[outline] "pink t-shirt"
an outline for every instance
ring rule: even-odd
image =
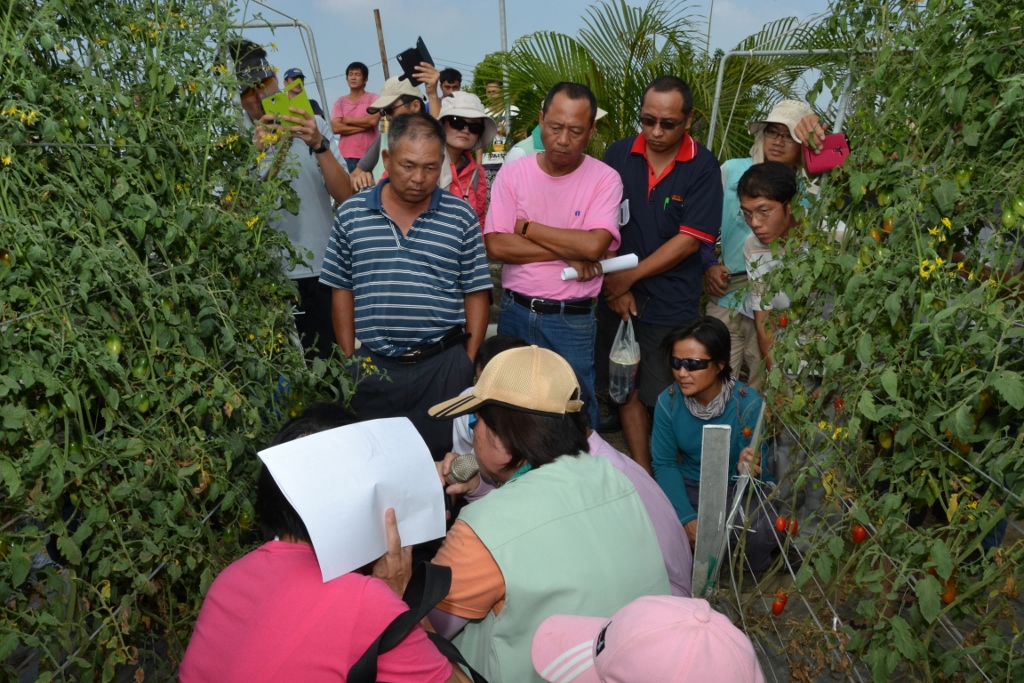
[[[380,133],[375,127],[354,134],[339,136],[339,150],[343,158],[361,158]],[[352,102],[345,96],[340,97],[333,105],[331,113],[331,119],[343,117],[357,118],[369,115],[367,109],[378,97],[376,93],[366,92],[357,101]]]
[[[266,682],[339,683],[346,680],[349,669],[396,616],[407,610],[407,605],[381,580],[351,572],[324,584],[313,549],[309,545],[271,541],[230,564],[214,581],[205,599],[179,672],[182,683],[253,683]],[[396,647],[378,658],[378,681],[398,682],[444,682],[451,676],[451,666],[417,625]]]
[[[532,220],[551,227],[584,230],[605,229],[614,237],[608,249],[617,249],[620,239],[618,221],[623,186],[618,173],[607,165],[587,155],[580,167],[566,176],[551,177],[539,168],[537,155],[520,158],[504,164],[494,180],[484,233],[513,233],[517,219]],[[502,283],[504,288],[531,297],[566,300],[594,297],[601,291],[602,277],[583,283],[573,280],[561,281],[561,272],[567,265],[564,260],[523,264],[507,264],[503,266]]]

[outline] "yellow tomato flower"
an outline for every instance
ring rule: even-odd
[[[939,234],[939,230],[938,226],[933,228],[929,228],[928,231],[929,234],[934,236]]]
[[[950,219],[944,216],[941,220],[942,223],[947,229],[951,229],[952,225]]]
[[[0,158],[0,162],[2,162],[4,166],[9,166],[12,160],[11,154]]]
[[[944,263],[943,259],[941,257],[937,257],[935,261],[935,265],[940,268]]]

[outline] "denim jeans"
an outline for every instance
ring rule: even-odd
[[[599,418],[599,408],[594,394],[595,378],[594,352],[596,329],[595,313],[579,315],[549,314],[538,314],[515,302],[507,291],[503,294],[499,307],[500,312],[497,333],[521,338],[529,344],[554,351],[564,358],[574,370],[583,385],[591,427],[596,428]]]

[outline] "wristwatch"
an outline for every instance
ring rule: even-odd
[[[321,144],[316,148],[310,148],[311,153],[319,155],[330,150],[330,142],[326,136],[322,136]]]

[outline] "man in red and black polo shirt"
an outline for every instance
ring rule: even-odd
[[[598,359],[606,359],[620,320],[631,319],[642,352],[636,392],[618,411],[633,457],[650,472],[650,415],[660,393],[673,382],[661,342],[671,329],[698,316],[703,273],[699,252],[700,243],[714,244],[720,228],[723,194],[719,164],[713,154],[687,134],[692,118],[692,95],[686,82],[676,76],[662,76],[649,83],[641,99],[641,135],[616,142],[605,153],[604,162],[619,172],[624,188],[620,216],[621,243],[618,254],[635,253],[641,261],[636,269],[605,275],[598,311]],[[608,362],[598,362],[606,373]]]

